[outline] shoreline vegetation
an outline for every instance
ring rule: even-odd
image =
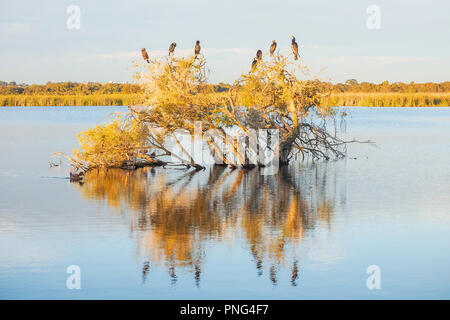
[[[47,106],[51,107],[62,106],[120,106],[137,105],[143,102],[141,94],[124,94],[116,93],[114,94],[70,95],[0,95],[0,107],[15,106],[29,107],[36,106]]]
[[[413,93],[405,93],[387,92],[375,93],[353,92],[346,92],[342,93],[331,93],[328,101],[329,105],[334,106],[363,107],[450,107],[450,92],[434,93],[421,92]],[[320,103],[327,103],[326,99]]]
[[[44,85],[35,85],[17,84],[13,82],[7,83],[0,80],[0,106],[120,106],[139,105],[145,103],[144,91],[138,84],[120,83],[76,83],[72,82],[48,83]],[[323,90],[329,92],[329,96],[322,97],[320,102],[321,106],[354,106],[377,107],[450,107],[450,82],[436,83],[390,83],[386,81],[380,84],[374,84],[365,82],[359,83],[352,78],[343,83],[334,84],[326,82],[315,82]],[[209,85],[217,93],[230,91],[231,85],[223,83]]]

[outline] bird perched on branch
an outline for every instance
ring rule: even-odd
[[[146,63],[150,63],[149,60],[149,56],[145,48],[142,48],[141,52],[142,54],[143,59],[146,61],[148,62]]]
[[[174,42],[172,43],[171,44],[169,48],[169,56],[170,56],[174,54],[175,46],[176,48],[176,43]]]
[[[271,45],[270,48],[270,54],[272,57],[275,51],[277,46],[277,42],[274,40],[273,40]]]
[[[254,58],[252,62],[251,68],[252,68],[253,71],[256,67],[258,62],[257,58]]]
[[[194,53],[195,53],[195,57],[197,57],[198,54],[200,54],[201,47],[200,46],[200,42],[198,39],[196,42]]]
[[[262,58],[262,51],[261,50],[257,50],[256,57],[256,58],[259,62]]]
[[[291,38],[292,36],[292,41],[291,45],[292,51],[294,55],[294,59],[297,60],[298,60],[298,45],[296,41],[294,36],[292,34]]]

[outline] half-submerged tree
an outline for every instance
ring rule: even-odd
[[[346,142],[337,137],[336,132],[327,130],[327,120],[334,119],[336,112],[334,108],[320,104],[326,94],[320,90],[319,81],[302,79],[298,76],[309,74],[307,68],[298,61],[292,60],[292,55],[266,54],[254,64],[249,72],[243,74],[235,81],[230,90],[220,92],[207,82],[208,69],[203,54],[184,58],[171,56],[147,60],[145,65],[135,64],[147,69],[136,76],[144,90],[145,106],[130,107],[128,113],[119,115],[109,124],[91,129],[79,134],[81,149],[75,151],[71,159],[75,167],[85,170],[96,167],[124,167],[131,168],[148,165],[184,165],[188,167],[203,168],[203,162],[197,157],[208,149],[213,156],[215,163],[243,167],[266,166],[268,155],[282,165],[287,165],[292,158],[298,154],[304,158],[308,156],[317,159],[344,158]],[[186,145],[182,140],[183,134],[198,138],[199,144]]]

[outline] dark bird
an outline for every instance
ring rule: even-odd
[[[149,60],[149,56],[145,48],[142,48],[141,52],[142,54],[143,59],[146,61],[148,62],[146,63],[150,63]]]
[[[262,51],[260,50],[258,50],[256,54],[256,59],[260,61],[262,58]]]
[[[200,46],[200,41],[198,40],[196,41],[195,50],[195,55],[196,57],[199,53],[200,54],[201,47]]]
[[[252,68],[252,70],[256,68],[258,62],[257,58],[254,58],[251,66]]]
[[[176,43],[174,42],[172,43],[171,44],[169,48],[169,56],[173,55],[176,45]]]
[[[74,172],[70,172],[70,182],[81,182],[84,178],[84,172],[78,172],[80,173]]]
[[[292,51],[294,55],[294,59],[297,60],[298,60],[298,45],[296,41],[294,36],[292,34],[291,38],[292,36],[292,41],[291,45]]]
[[[271,45],[270,48],[270,54],[272,57],[275,51],[277,46],[277,42],[274,40],[273,40]]]

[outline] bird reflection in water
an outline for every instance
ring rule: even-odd
[[[265,265],[269,271],[268,277],[274,286],[278,283],[278,271],[287,267],[291,275],[289,280],[292,286],[297,286],[301,265],[301,257],[297,257],[296,247],[308,234],[319,228],[331,228],[336,203],[345,203],[345,192],[340,194],[340,201],[335,200],[338,192],[336,175],[327,174],[328,163],[282,167],[276,175],[262,175],[258,168],[251,170],[234,170],[221,166],[214,166],[201,172],[156,168],[145,168],[129,171],[118,169],[93,170],[87,174],[84,185],[76,185],[83,196],[90,200],[108,204],[121,214],[128,213],[130,230],[137,235],[137,254],[146,258],[141,272],[144,283],[150,273],[150,264],[166,265],[172,284],[177,283],[177,269],[191,270],[196,286],[200,285],[203,261],[206,253],[206,245],[212,242],[229,242],[237,235],[243,235],[256,266],[256,274],[262,277]]]
[[[150,269],[150,266],[149,261],[145,261],[142,268],[142,280],[144,284],[146,280]]]

